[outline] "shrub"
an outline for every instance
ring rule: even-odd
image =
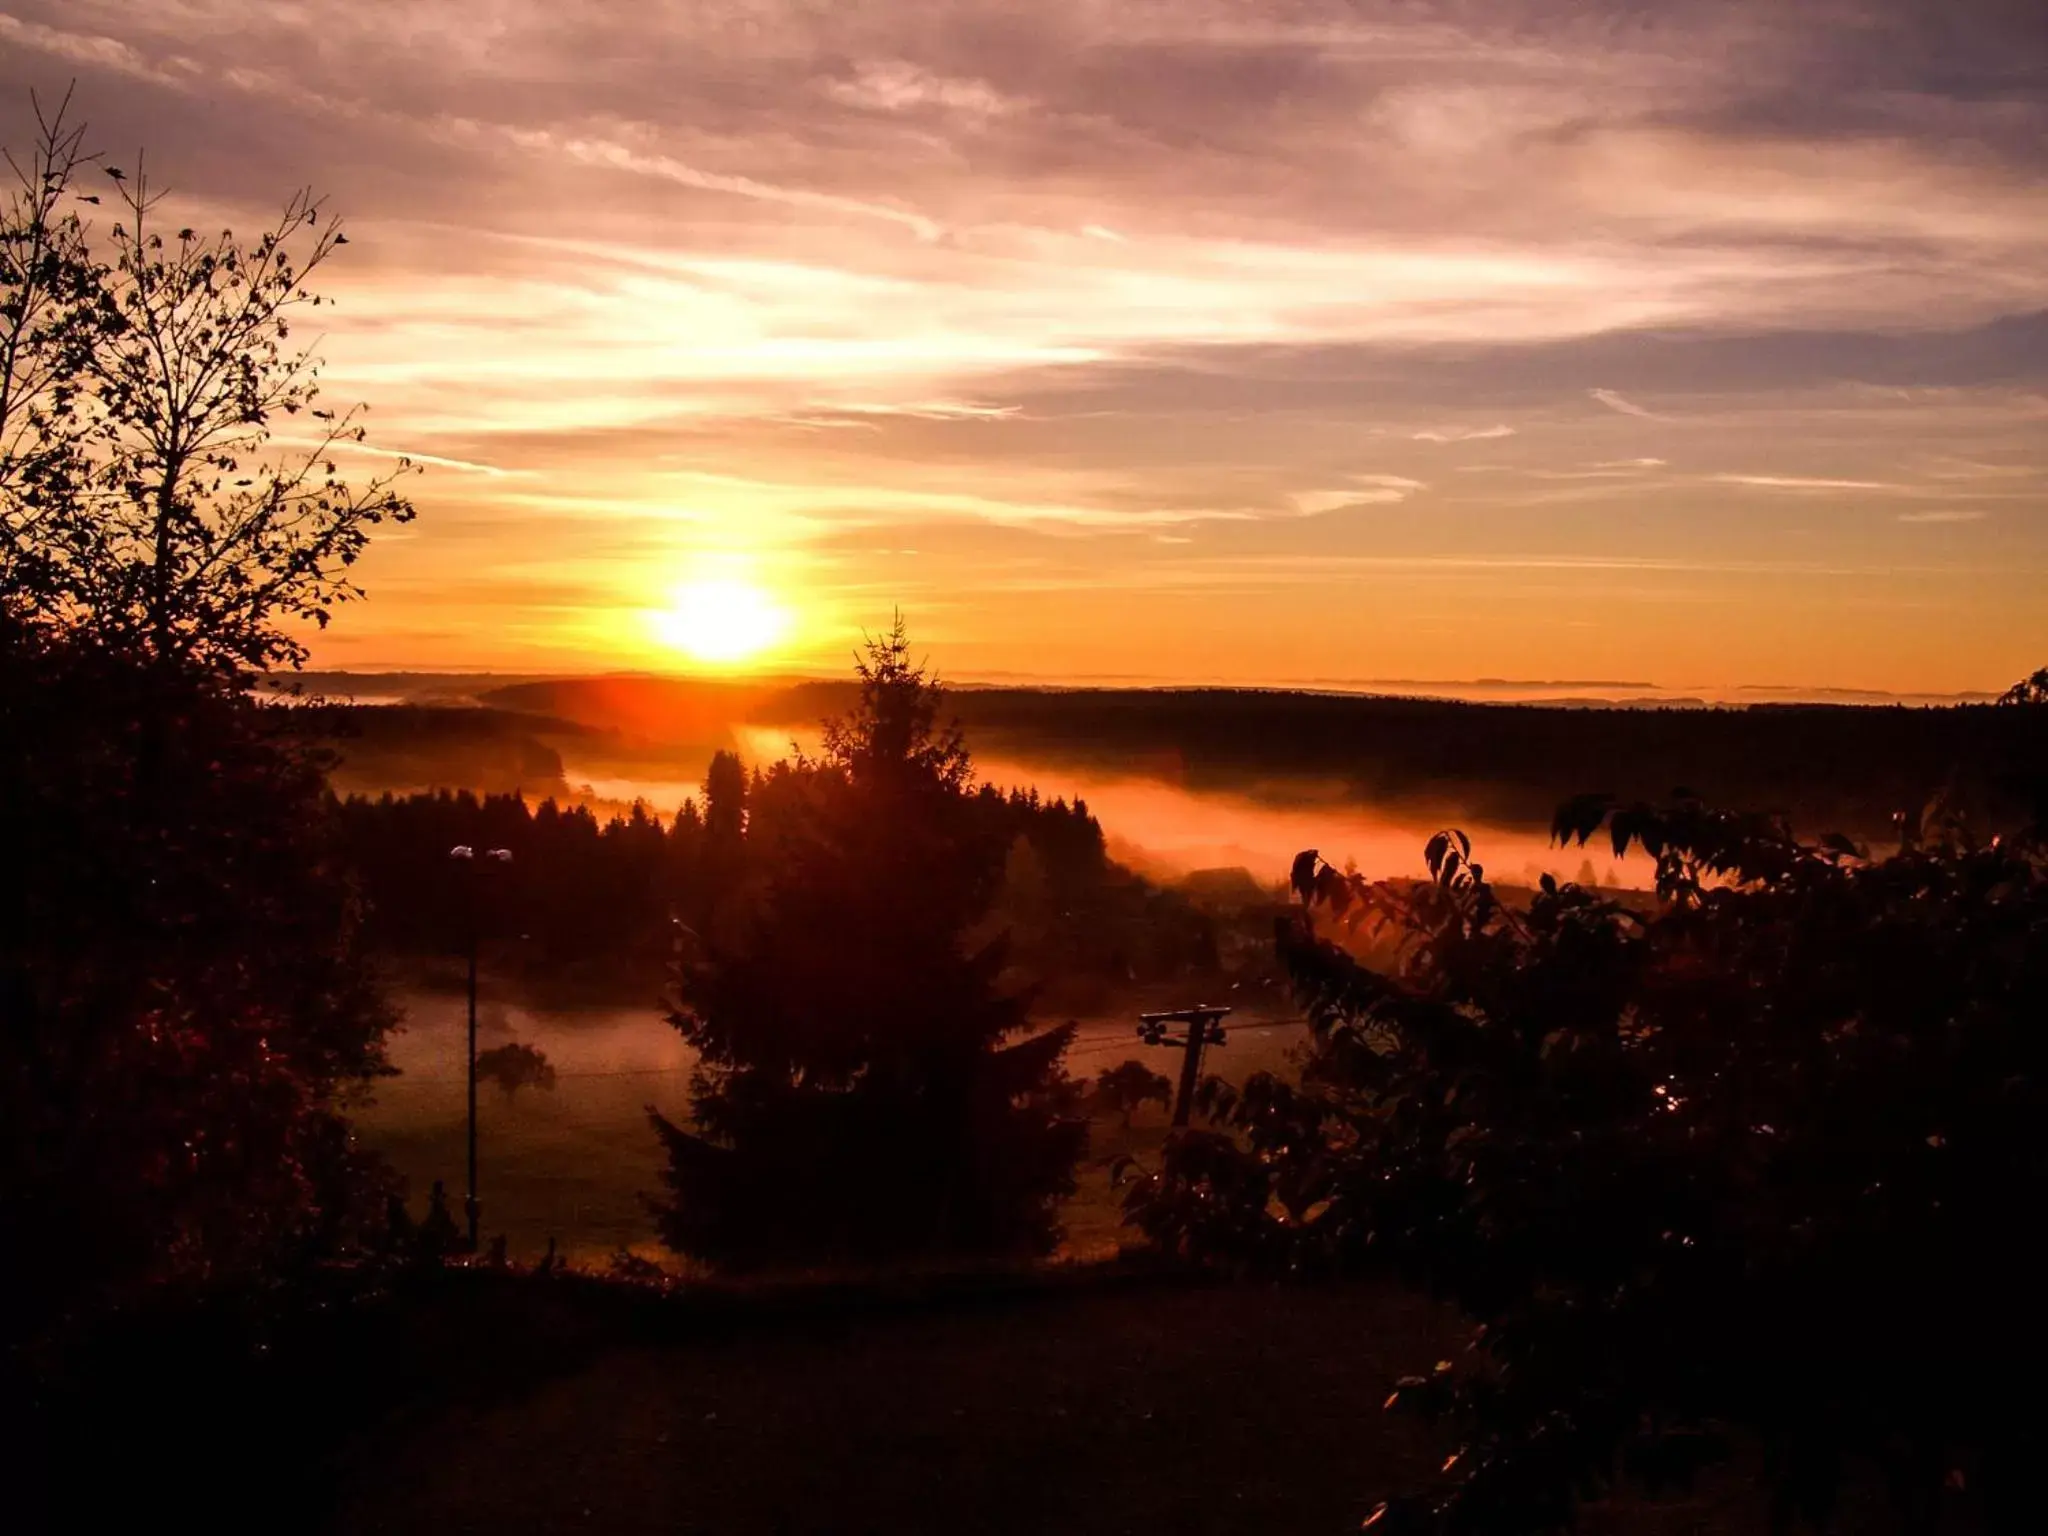
[[[12,1325],[47,1307],[81,1308],[156,1281],[215,1278],[329,1247],[358,1221],[361,1165],[340,1114],[349,1094],[380,1070],[388,1012],[357,949],[356,901],[328,835],[318,767],[279,747],[269,712],[205,676],[85,645],[0,624],[0,738],[20,746],[0,753],[7,860],[5,918],[0,924],[0,1224],[36,1262],[7,1266]]]
[[[1396,1403],[1451,1415],[1467,1435],[1443,1488],[1388,1505],[1388,1524],[1455,1531],[1556,1529],[1619,1476],[1682,1477],[1732,1429],[1762,1438],[1781,1511],[1826,1516],[1848,1452],[1881,1456],[1902,1499],[1923,1516],[1957,1480],[2012,1518],[2048,1421],[2007,1389],[2048,1361],[2032,1319],[2042,1276],[2030,1220],[2048,1194],[2048,884],[2038,835],[1979,842],[1952,825],[1910,826],[1885,858],[1836,837],[1803,844],[1775,821],[1718,812],[1682,795],[1659,807],[1577,800],[1559,812],[1559,839],[1643,847],[1658,864],[1655,901],[1545,881],[1522,909],[1505,905],[1457,832],[1432,840],[1428,882],[1367,882],[1303,853],[1279,950],[1314,1021],[1314,1051],[1301,1086],[1255,1078],[1230,1109],[1230,1132],[1184,1136],[1130,1196],[1129,1215],[1160,1244],[1195,1257],[1281,1272],[1339,1274],[1383,1265],[1455,1302],[1477,1323],[1472,1368],[1405,1383]],[[1371,970],[1346,943],[1385,929],[1400,939],[1398,964]]]
[[[1152,1070],[1136,1059],[1130,1059],[1112,1068],[1105,1068],[1098,1074],[1093,1086],[1092,1097],[1095,1105],[1106,1112],[1118,1115],[1127,1128],[1136,1111],[1149,1101],[1165,1107],[1171,1103],[1174,1085],[1167,1077]]]

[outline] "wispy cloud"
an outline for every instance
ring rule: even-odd
[[[1440,428],[1428,429],[1411,434],[1413,441],[1436,444],[1503,439],[1516,435],[1516,428],[1505,424],[1496,424],[1488,427],[1470,428]]]
[[[1404,501],[1420,486],[1418,482],[1386,477],[1383,483],[1364,482],[1353,486],[1297,492],[1291,498],[1296,508],[1304,515],[1315,515],[1355,506],[1395,504]]]
[[[1596,387],[1588,391],[1591,398],[1612,410],[1622,414],[1648,420],[1664,420],[1658,414],[1629,400],[1617,392],[1610,389]]]
[[[803,187],[776,184],[749,176],[704,170],[662,153],[648,153],[609,139],[562,135],[548,130],[501,125],[465,125],[497,132],[513,144],[597,168],[611,169],[662,179],[685,187],[832,214],[841,214],[899,224],[926,240],[937,240],[944,230],[938,222],[913,211],[877,201]]]
[[[829,94],[856,106],[891,112],[936,108],[985,116],[1024,109],[1026,102],[1002,94],[983,80],[954,78],[934,74],[906,60],[877,60],[861,63],[851,79],[833,82],[827,87]]]
[[[389,460],[404,460],[416,465],[496,478],[508,478],[529,474],[533,471],[507,469],[493,464],[434,454],[415,449],[397,449],[368,443],[279,436],[271,440],[277,447],[304,450],[322,449],[338,457],[360,455]]]
[[[1857,479],[1751,474],[1718,474],[1708,477],[1713,483],[1762,489],[1795,492],[1850,492],[1854,491],[1887,492],[1898,491],[1907,488],[1890,482]]]
[[[1895,520],[1907,524],[1956,524],[1983,521],[1989,514],[1982,510],[1944,509],[1938,510],[1904,512],[1897,514]]]

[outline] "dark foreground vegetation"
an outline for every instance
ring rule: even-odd
[[[0,809],[8,828],[0,959],[0,1378],[18,1459],[6,1513],[61,1530],[204,1517],[214,1528],[479,1528],[928,1529],[1553,1531],[1717,1475],[1766,1494],[1786,1521],[1837,1519],[1842,1488],[1875,1482],[1906,1529],[2030,1529],[2048,1436],[2036,1216],[2048,1194],[2048,860],[2041,674],[1989,710],[1859,716],[1831,750],[1892,839],[1796,838],[1778,814],[1776,754],[1820,751],[1811,716],[1749,712],[1717,748],[1692,717],[1631,715],[1570,740],[1550,716],[1447,716],[1391,754],[1294,701],[1282,741],[1316,774],[1511,749],[1546,766],[1518,782],[1574,790],[1554,820],[1561,841],[1643,847],[1659,867],[1654,898],[1553,883],[1508,900],[1455,831],[1429,845],[1430,880],[1377,884],[1303,853],[1273,950],[1315,1026],[1301,1072],[1202,1088],[1203,1119],[1130,1175],[1138,1257],[1068,1278],[1042,1268],[1086,1133],[1064,1029],[1032,1029],[1009,932],[1050,972],[1155,910],[1109,867],[1086,809],[976,789],[962,738],[899,630],[875,644],[811,757],[750,777],[727,757],[675,828],[460,797],[343,805],[294,717],[251,697],[255,677],[303,658],[299,634],[357,595],[347,573],[377,526],[412,515],[389,481],[349,482],[326,451],[359,429],[318,405],[312,360],[284,341],[339,233],[303,198],[255,240],[156,229],[148,186],[118,178],[119,221],[97,234],[76,210],[80,139],[50,123],[0,223]],[[369,940],[435,946],[514,919],[529,900],[554,964],[609,946],[641,965],[673,936],[672,1024],[698,1052],[691,1115],[649,1125],[670,1158],[660,1220],[692,1279],[627,1254],[609,1279],[511,1268],[488,1239],[471,1252],[438,1186],[423,1215],[350,1140],[349,1108],[378,1078],[388,1024]],[[483,885],[499,831],[567,889]],[[1093,1096],[1112,1115],[1156,1099],[1153,1078],[1112,1068]],[[270,437],[274,417],[302,415],[330,438],[306,458]],[[1946,795],[1922,793],[1961,743],[1983,748]],[[503,1054],[500,1081],[545,1082],[545,1062]],[[473,855],[453,874],[441,844],[464,818]],[[1105,699],[1095,741],[1130,739]]]
[[[2048,819],[1990,841],[1945,814],[1909,818],[1893,851],[1873,851],[1839,837],[1802,845],[1773,820],[1720,813],[1690,799],[1627,807],[1589,796],[1559,810],[1558,838],[1640,844],[1658,859],[1660,905],[1650,911],[1550,881],[1522,911],[1500,901],[1461,834],[1444,833],[1430,847],[1431,883],[1369,883],[1304,852],[1294,873],[1301,906],[1278,941],[1315,1024],[1315,1049],[1298,1083],[1255,1077],[1239,1094],[1213,1093],[1219,1124],[1178,1140],[1131,1194],[1130,1212],[1159,1247],[1252,1274],[1399,1276],[1450,1301],[1477,1325],[1464,1357],[1404,1383],[1393,1404],[1456,1424],[1462,1439],[1447,1488],[1387,1504],[1385,1529],[1551,1529],[1619,1480],[1682,1485],[1748,1435],[1762,1444],[1779,1513],[1826,1523],[1854,1458],[1881,1467],[1913,1528],[1933,1529],[1946,1504],[1965,1503],[1993,1529],[2021,1529],[2035,1507],[2048,1418],[2037,1395],[2011,1389],[2048,1366],[2048,1343],[2031,1323],[2043,1270],[2032,1215],[2048,1192],[2040,1131],[2048,1090]],[[1375,969],[1353,953],[1361,932],[1399,935],[1399,963]]]
[[[78,182],[92,162],[60,113],[16,168],[20,184],[0,211],[0,799],[8,833],[0,957],[0,1217],[10,1253],[0,1268],[0,1325],[9,1341],[58,1335],[164,1288],[291,1271],[347,1246],[358,1218],[381,1203],[375,1174],[350,1148],[343,1107],[379,1071],[389,1014],[362,960],[357,897],[324,817],[320,764],[280,738],[245,689],[251,673],[302,659],[301,633],[358,594],[347,574],[375,527],[412,517],[392,478],[348,481],[329,456],[362,430],[319,402],[315,361],[285,344],[293,320],[317,302],[304,280],[338,249],[340,229],[302,196],[253,239],[158,228],[157,196],[142,177],[108,179],[113,222],[93,230]],[[272,448],[268,420],[303,415],[312,450]]]

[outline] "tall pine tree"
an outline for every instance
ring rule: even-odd
[[[718,894],[718,918],[693,933],[679,967],[673,1025],[699,1053],[691,1130],[653,1116],[670,1156],[660,1227],[672,1248],[726,1268],[1047,1251],[1058,1238],[1057,1208],[1085,1142],[1085,1126],[1061,1111],[1070,1028],[1026,1036],[1026,1001],[998,990],[1004,941],[971,946],[968,935],[989,911],[1006,848],[970,807],[971,762],[957,729],[939,725],[942,691],[911,658],[901,621],[859,661],[860,703],[827,726],[823,758],[787,764],[746,820],[744,869]]]

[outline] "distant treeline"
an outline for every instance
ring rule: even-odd
[[[2029,814],[2033,790],[2026,765],[2042,762],[2048,727],[2040,712],[1996,707],[1751,706],[1739,709],[1575,708],[1213,689],[1052,691],[960,690],[950,700],[979,753],[1166,777],[1194,788],[1287,795],[1289,782],[1341,787],[1347,799],[1427,805],[1446,817],[1545,827],[1559,803],[1590,786],[1630,799],[1661,797],[1682,786],[1718,804],[1786,815],[1800,829],[1877,835],[1895,815],[1947,792],[1990,826],[2010,825]],[[838,684],[793,688],[780,709],[806,719],[834,706]]]
[[[434,787],[467,788],[484,795],[524,791],[537,795],[567,796],[563,758],[553,742],[597,735],[590,728],[529,713],[458,705],[373,705],[321,704],[294,707],[291,717],[293,732],[321,741],[337,755],[328,777],[338,793],[375,793],[388,788]]]
[[[1446,820],[1544,827],[1560,802],[1593,786],[1624,799],[1657,798],[1684,787],[1717,804],[1785,815],[1799,831],[1881,836],[1894,817],[1945,795],[1989,830],[2013,825],[2030,814],[2033,790],[2024,765],[2042,761],[2048,730],[2038,712],[1991,706],[1754,705],[1742,708],[1580,708],[1241,690],[962,689],[948,698],[977,754],[1112,775],[1152,776],[1196,789],[1326,804],[1333,793],[1358,804],[1403,805]],[[442,785],[570,796],[563,758],[641,766],[662,778],[695,773],[740,723],[805,728],[847,706],[851,695],[837,682],[768,687],[644,677],[523,683],[481,695],[488,708],[438,706],[328,707],[306,711],[307,725],[334,740],[343,760],[335,782],[343,792]]]
[[[765,829],[778,815],[779,767],[749,774],[728,754],[715,759],[703,791],[667,817],[636,804],[628,814],[602,819],[586,807],[508,793],[437,792],[338,799],[335,810],[342,845],[365,900],[367,937],[386,954],[417,957],[460,955],[476,922],[488,963],[536,986],[649,997],[664,987],[678,925],[696,922],[750,878],[746,862],[773,839],[736,837],[743,825]],[[1261,952],[1208,905],[1152,885],[1107,858],[1101,827],[1084,804],[984,786],[968,797],[980,842],[1000,876],[991,927],[1008,933],[1014,979],[1045,991],[1047,1003],[1082,1009],[1104,987],[1218,973],[1226,956]],[[510,852],[510,861],[451,859],[457,846]],[[1265,933],[1265,915],[1238,914],[1238,920]]]

